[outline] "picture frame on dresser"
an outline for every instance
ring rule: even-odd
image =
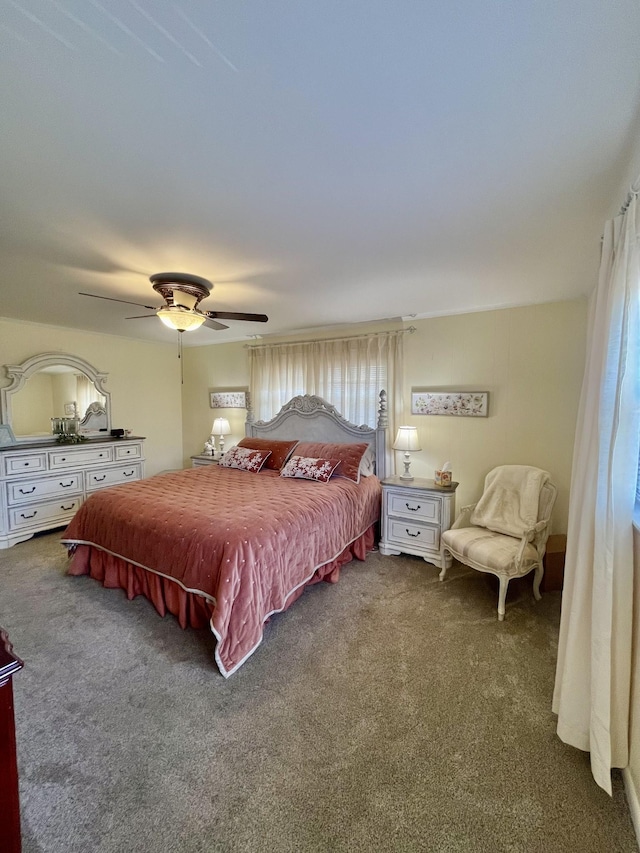
[[[12,429],[9,424],[0,424],[0,446],[10,446],[16,444],[16,439]]]

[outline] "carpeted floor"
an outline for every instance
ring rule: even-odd
[[[319,584],[267,626],[264,645],[226,682],[214,666],[212,636],[206,631],[182,631],[172,618],[161,619],[143,598],[129,603],[121,591],[105,590],[93,580],[65,576],[65,554],[54,532],[0,552],[0,618],[26,668],[14,678],[23,827],[23,853],[208,853],[212,851],[400,851],[522,853],[632,853],[637,847],[619,773],[611,799],[592,781],[587,756],[562,744],[555,735],[555,718],[550,711],[560,606],[559,592],[533,602],[530,579],[512,582],[505,622],[496,621],[497,590],[491,579],[459,566],[440,584],[437,569],[417,558],[372,556],[347,566],[338,585]]]

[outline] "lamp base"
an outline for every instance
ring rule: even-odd
[[[403,459],[404,467],[404,472],[400,475],[400,479],[405,480],[414,480],[413,475],[410,474],[410,455],[407,450],[404,455],[404,461]]]

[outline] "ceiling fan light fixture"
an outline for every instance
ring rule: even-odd
[[[175,306],[173,307],[165,307],[158,310],[157,315],[167,327],[181,332],[194,330],[200,327],[206,320],[206,316],[188,309]]]

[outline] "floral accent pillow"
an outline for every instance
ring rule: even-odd
[[[329,481],[334,471],[340,463],[334,460],[319,458],[306,457],[295,455],[294,454],[281,471],[281,476],[286,477],[309,479],[325,483]]]
[[[255,450],[253,449],[234,446],[228,450],[220,460],[219,466],[239,469],[257,473],[260,471],[270,454],[270,451]]]

